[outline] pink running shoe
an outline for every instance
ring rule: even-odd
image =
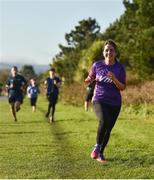
[[[91,158],[96,159],[98,158],[99,154],[100,154],[98,149],[97,148],[93,148],[95,149],[91,152]]]

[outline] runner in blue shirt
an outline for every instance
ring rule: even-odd
[[[48,110],[45,116],[48,117],[50,118],[49,119],[51,124],[52,123],[54,122],[54,118],[55,108],[58,98],[59,93],[59,89],[61,85],[61,79],[55,75],[55,69],[53,68],[52,67],[49,71],[49,76],[44,83],[44,86],[46,90],[46,95],[49,102],[48,106]],[[49,117],[50,113],[51,107],[52,109],[51,116]]]
[[[18,112],[20,110],[20,106],[23,102],[24,93],[25,89],[26,81],[24,77],[18,74],[18,70],[16,66],[13,66],[11,69],[11,75],[8,79],[7,81],[6,88],[8,92],[8,100],[10,105],[11,111],[15,121],[17,121],[16,112]]]
[[[92,98],[94,110],[99,121],[97,132],[96,144],[91,154],[92,158],[97,160],[100,162],[106,162],[106,160],[104,156],[104,150],[109,140],[110,134],[113,127],[118,117],[121,107],[121,96],[120,91],[124,90],[126,86],[126,78],[124,66],[117,60],[116,55],[117,46],[116,45],[112,40],[109,40],[105,42],[105,43],[103,51],[104,59],[96,62],[93,64],[88,76],[84,81],[88,83],[94,80],[96,80],[96,85],[95,87],[93,99]]]
[[[32,107],[32,112],[35,112],[36,110],[36,104],[38,96],[38,95],[40,92],[38,85],[37,86],[36,82],[34,78],[33,77],[30,81],[30,84],[27,88],[27,94],[30,99],[30,103]]]

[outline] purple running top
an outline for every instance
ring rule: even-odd
[[[91,80],[91,81],[96,80],[96,85],[94,91],[93,102],[97,101],[106,103],[107,104],[115,106],[121,106],[121,95],[120,91],[113,82],[112,80],[107,77],[107,74],[110,70],[110,72],[114,73],[115,77],[122,83],[125,84],[126,82],[126,75],[124,66],[116,60],[116,62],[112,65],[106,65],[104,60],[100,60],[98,61],[97,61],[93,64],[88,76]]]

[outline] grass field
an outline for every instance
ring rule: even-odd
[[[52,124],[48,123],[44,116],[47,107],[47,103],[42,96],[38,101],[37,113],[32,113],[27,98],[25,101],[20,112],[18,114],[18,122],[14,123],[10,113],[7,101],[1,101],[0,104],[0,179],[9,178],[28,179],[33,178],[46,179],[50,178],[51,179],[63,178],[72,179],[91,179],[136,178],[141,179],[145,178],[150,179],[154,178],[154,105],[147,105],[123,107],[118,120],[114,128],[108,145],[105,152],[108,163],[104,164],[104,165],[90,158],[90,153],[95,142],[97,123],[94,113],[91,111],[85,113],[82,107],[76,107],[65,105],[58,103],[55,116],[56,121]]]

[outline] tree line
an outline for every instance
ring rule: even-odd
[[[65,84],[69,84],[75,81],[83,80],[87,74],[87,73],[93,62],[102,59],[102,47],[104,42],[108,39],[113,39],[117,43],[119,51],[118,56],[120,60],[126,67],[126,69],[132,72],[132,74],[137,74],[141,80],[154,79],[154,20],[154,0],[123,0],[123,4],[125,8],[124,13],[114,22],[110,24],[108,28],[104,32],[100,32],[100,26],[96,20],[96,19],[89,17],[88,19],[84,19],[78,22],[78,24],[70,32],[65,34],[66,45],[59,44],[60,52],[52,59],[51,66],[55,67],[57,72],[62,79]],[[26,65],[21,68],[21,72],[26,78],[28,80],[32,77],[37,77],[36,73],[31,65]],[[9,71],[0,71],[0,81],[3,85],[4,82],[5,84]],[[43,79],[49,74],[45,73],[41,77],[40,75],[39,79]]]
[[[69,33],[65,33],[66,46],[59,44],[60,51],[52,60],[51,65],[55,67],[58,73],[63,79],[65,83],[70,83],[83,79],[86,75],[90,67],[94,61],[102,59],[102,48],[103,42],[108,39],[112,39],[118,44],[119,50],[118,56],[120,60],[126,67],[130,71],[137,74],[139,78],[145,80],[150,79],[154,79],[154,53],[153,49],[154,45],[154,11],[153,13],[154,5],[154,0],[133,0],[131,1],[127,0],[123,0],[123,4],[125,8],[124,13],[114,22],[102,33],[100,31],[100,27],[96,20],[97,19],[90,18],[79,21],[77,26]]]

